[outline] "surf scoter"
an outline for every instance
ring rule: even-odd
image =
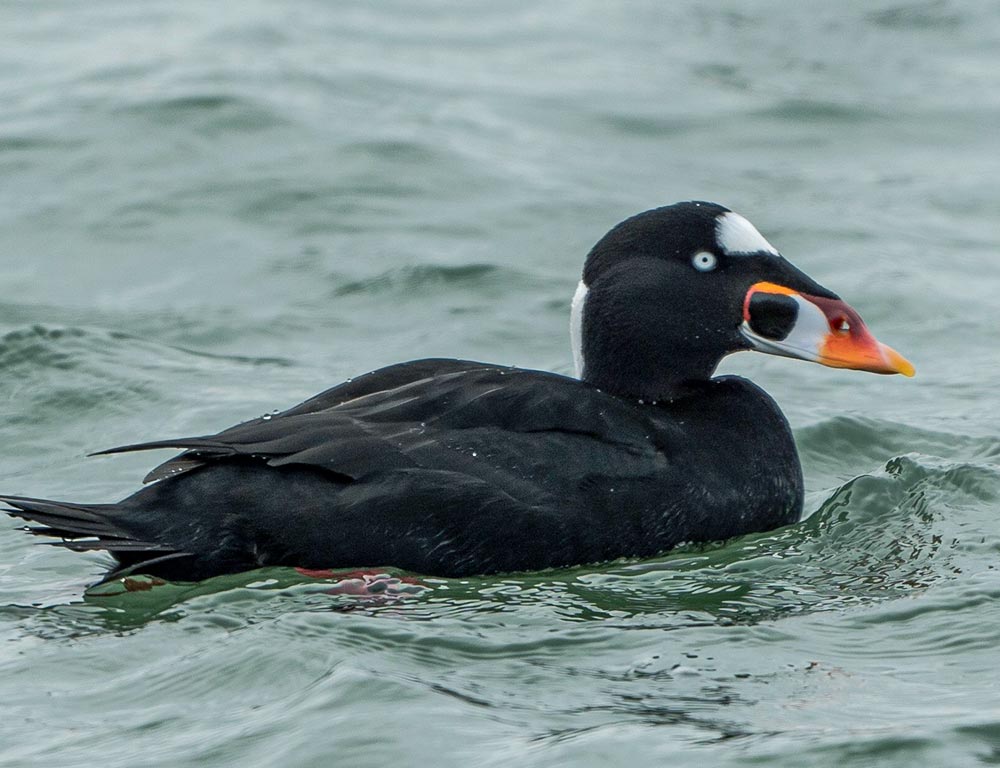
[[[289,410],[243,423],[213,435],[142,443],[106,450],[103,454],[166,448],[185,450],[148,474],[145,487],[117,504],[78,504],[6,495],[9,514],[35,522],[30,532],[62,539],[55,544],[77,551],[106,550],[118,561],[105,580],[137,572],[185,582],[272,565],[316,569],[391,566],[428,575],[456,576],[530,570],[654,555],[684,542],[719,540],[789,524],[800,518],[804,480],[789,424],[773,400],[751,381],[735,376],[712,377],[721,358],[735,351],[753,349],[844,368],[913,375],[912,364],[873,337],[855,310],[786,261],[747,219],[716,203],[685,202],[641,213],[615,226],[590,251],[572,305],[571,332],[578,378],[464,360],[428,359],[392,365],[338,385]]]

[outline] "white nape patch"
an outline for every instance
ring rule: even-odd
[[[576,374],[577,378],[583,378],[584,362],[582,343],[582,328],[584,307],[589,289],[585,283],[581,280],[574,295],[571,307],[570,330],[571,342]]]
[[[726,255],[766,252],[775,255],[779,255],[778,251],[772,246],[746,218],[734,212],[726,212],[717,217],[716,224],[716,242]]]

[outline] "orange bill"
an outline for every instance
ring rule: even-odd
[[[869,330],[855,309],[840,299],[808,295],[778,284],[763,282],[751,286],[744,300],[742,332],[754,349],[767,353],[809,360],[831,367],[853,369],[885,374],[915,375],[914,366],[894,349],[878,341]]]

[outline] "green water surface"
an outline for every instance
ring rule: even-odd
[[[916,363],[917,379],[873,376],[747,353],[725,361],[724,370],[750,376],[775,396],[794,426],[808,484],[807,519],[789,528],[658,558],[536,574],[425,582],[429,589],[397,599],[363,600],[281,570],[109,596],[84,594],[107,561],[39,545],[12,520],[0,524],[0,764],[14,766],[947,766],[1000,765],[1000,398],[1000,237],[1000,4],[957,0],[510,2],[92,0],[0,3],[0,491],[83,501],[113,501],[131,492],[159,454],[86,459],[87,452],[126,442],[208,432],[292,404],[349,376],[407,358],[448,355],[569,372],[568,307],[586,250],[615,222],[640,210],[687,198],[713,199],[746,214],[788,258],[857,307],[877,335]]]

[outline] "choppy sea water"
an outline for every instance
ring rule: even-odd
[[[11,521],[0,529],[0,764],[16,766],[595,765],[969,766],[999,764],[1000,513],[1000,260],[997,255],[1000,163],[1000,6],[944,0],[824,3],[370,2],[221,3],[96,1],[0,4],[0,475],[3,491],[86,501],[115,500],[132,491],[156,456],[86,459],[86,452],[134,440],[208,432],[298,401],[345,378],[397,360],[444,354],[569,372],[568,306],[585,252],[612,224],[636,211],[682,199],[713,199],[746,214],[792,261],[856,306],[879,336],[916,362],[917,379],[882,378],[745,353],[724,367],[752,378],[774,394],[794,425],[808,483],[807,519],[785,529],[643,561],[477,580],[423,580],[428,589],[368,600],[284,570],[113,595],[85,593],[105,561],[37,545]]]

